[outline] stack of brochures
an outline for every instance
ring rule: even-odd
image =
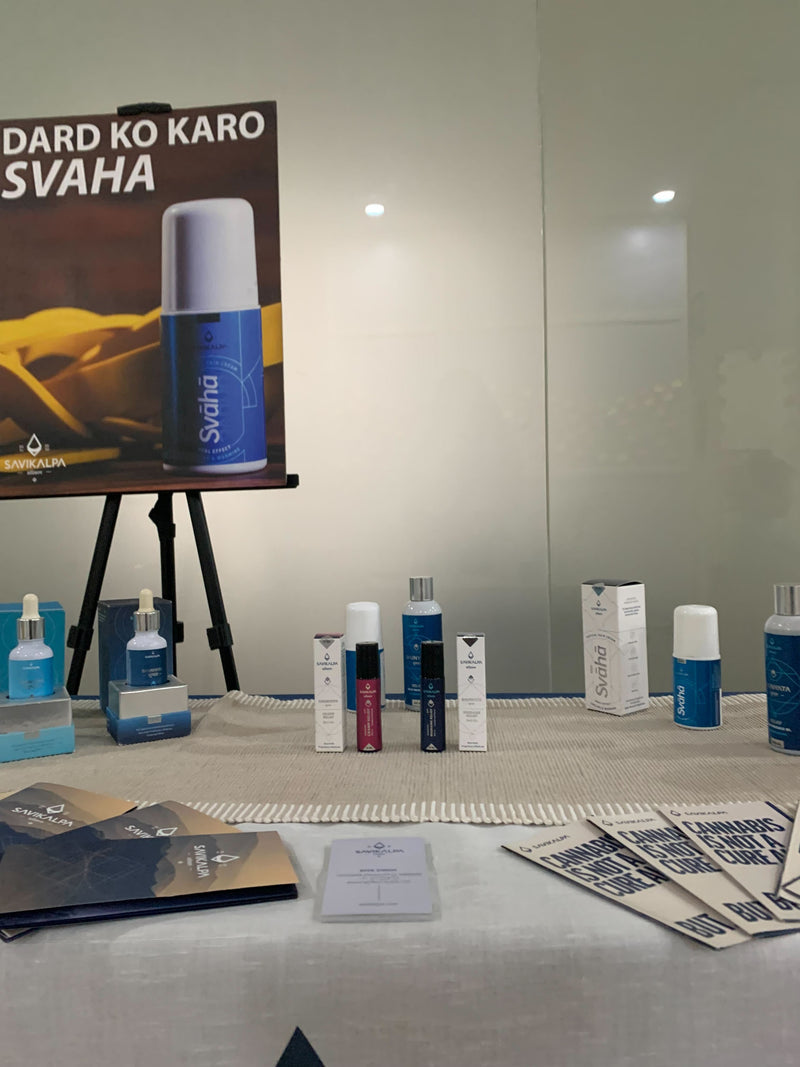
[[[0,937],[9,941],[32,929],[50,925],[293,898],[297,897],[297,876],[279,834],[273,831],[243,832],[182,804],[170,801],[141,808],[128,801],[66,786],[40,783],[0,799]]]
[[[769,801],[665,807],[626,815],[598,816],[582,822],[540,830],[521,843],[504,846],[513,852],[713,948],[726,948],[752,939],[800,932],[800,822]]]

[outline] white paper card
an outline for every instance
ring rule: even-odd
[[[763,801],[675,808],[664,806],[658,809],[706,854],[710,856],[741,886],[768,909],[775,918],[794,923],[800,922],[800,903],[792,903],[778,895],[778,886],[792,827],[792,819],[774,804]]]
[[[504,847],[599,894],[660,922],[702,943],[718,949],[746,942],[750,937],[685,890],[669,881],[667,877],[588,822],[577,822],[564,826],[542,830],[519,844]]]
[[[752,935],[800,932],[794,925],[776,920],[763,904],[752,897],[711,858],[658,811],[644,811],[636,815],[593,816],[590,821],[699,899],[707,903],[741,929]]]
[[[331,847],[320,914],[322,918],[359,916],[432,915],[433,907],[425,840],[413,837],[392,837],[384,840],[377,838],[345,839],[334,841]]]
[[[783,869],[779,878],[779,891],[781,895],[787,895],[789,899],[793,900],[800,897],[800,819],[795,816]],[[800,806],[797,811],[800,815]]]

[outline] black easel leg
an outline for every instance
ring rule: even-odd
[[[173,495],[171,491],[158,492],[157,501],[149,513],[149,517],[156,527],[159,539],[161,574],[161,594],[164,599],[172,602],[173,669],[173,673],[177,675],[177,644],[184,640],[184,624],[177,619],[175,560],[175,536],[176,530],[173,518]]]
[[[111,493],[106,497],[77,626],[71,625],[66,644],[73,650],[67,682],[67,690],[72,697],[77,695],[87,652],[91,646],[94,621],[104,576],[110,552],[113,535],[121,500],[121,493]]]
[[[200,492],[195,490],[186,492],[187,501],[200,563],[212,625],[207,631],[209,646],[212,650],[219,650],[227,691],[239,690],[239,682],[232,649],[233,642],[232,635],[226,616],[208,528]]]

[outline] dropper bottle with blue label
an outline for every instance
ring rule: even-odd
[[[8,662],[9,698],[14,699],[38,698],[52,695],[54,690],[53,669],[53,650],[44,643],[45,620],[39,615],[38,597],[34,594],[26,594],[23,599],[22,613],[17,622],[17,645],[10,653]]]
[[[126,648],[126,683],[133,687],[142,687],[164,685],[168,681],[166,659],[167,641],[159,634],[160,612],[154,608],[152,590],[144,589],[140,592],[138,610],[133,613],[135,635],[128,641]]]

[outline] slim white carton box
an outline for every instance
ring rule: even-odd
[[[487,722],[485,656],[485,635],[481,633],[458,633],[456,641],[457,657],[457,675],[459,751],[487,752]]]
[[[343,752],[345,747],[346,682],[344,634],[339,633],[317,633],[314,638],[315,749],[319,752]]]
[[[619,715],[626,715],[649,707],[644,584],[640,582],[616,579],[591,579],[582,583],[582,612],[586,705],[588,709]]]

